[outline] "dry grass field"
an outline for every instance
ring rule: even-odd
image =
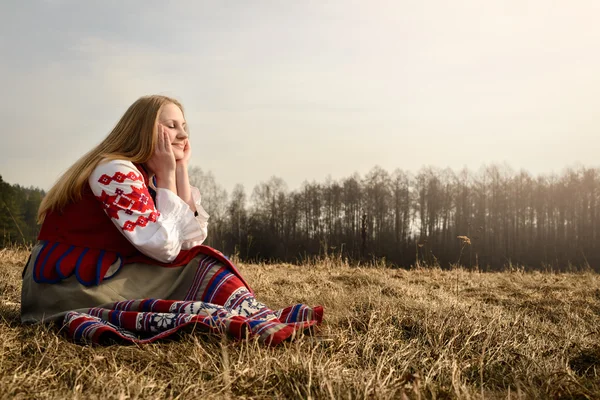
[[[553,274],[513,272],[481,273],[463,270],[443,271],[436,269],[393,270],[374,267],[354,268],[329,260],[303,267],[284,265],[240,265],[241,269],[261,300],[276,308],[296,302],[325,306],[325,318],[317,338],[303,337],[275,348],[268,348],[253,342],[238,342],[197,332],[183,335],[180,340],[140,346],[81,346],[67,341],[56,329],[40,326],[22,327],[19,322],[20,273],[29,254],[18,250],[0,250],[0,398],[83,398],[87,399],[222,398],[354,398],[441,399],[568,398],[587,399],[600,398],[600,276],[591,273]]]

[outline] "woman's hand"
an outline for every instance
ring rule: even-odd
[[[156,175],[157,181],[157,187],[161,187],[169,189],[177,194],[175,173],[176,169],[176,160],[169,138],[168,134],[162,125],[158,123],[157,144],[154,153],[148,162],[146,163],[148,168]]]
[[[186,139],[186,142],[183,151],[183,158],[178,160],[176,160],[177,167],[180,167],[180,165],[183,165],[187,166],[190,158],[191,156],[191,147],[189,139]]]

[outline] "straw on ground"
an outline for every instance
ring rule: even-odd
[[[275,308],[297,302],[325,305],[325,322],[319,334],[329,341],[305,337],[276,348],[268,348],[253,342],[238,342],[198,333],[183,336],[180,340],[136,347],[96,347],[76,345],[65,340],[54,328],[41,326],[25,327],[19,324],[20,273],[28,255],[26,251],[5,250],[0,255],[0,398],[119,398],[123,399],[172,398],[432,398],[600,398],[600,278],[592,273],[554,274],[511,272],[486,274],[458,269],[449,272],[436,269],[395,270],[380,268],[354,268],[329,260],[307,266],[275,265],[239,265],[261,300]]]

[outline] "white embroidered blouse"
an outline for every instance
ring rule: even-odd
[[[203,243],[207,236],[208,215],[201,205],[201,197],[198,189],[191,186],[191,192],[196,208],[197,216],[183,200],[170,190],[161,188],[156,189],[156,204],[152,199],[141,172],[131,162],[122,160],[111,160],[99,164],[90,176],[88,182],[93,193],[102,203],[107,214],[127,239],[142,253],[161,262],[169,263],[174,260],[182,249],[188,249]]]

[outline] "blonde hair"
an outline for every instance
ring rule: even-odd
[[[176,100],[166,96],[159,95],[143,96],[133,103],[127,110],[110,133],[103,141],[73,164],[57,181],[48,192],[41,202],[38,212],[38,223],[42,223],[46,215],[51,211],[63,209],[67,204],[81,200],[84,186],[93,171],[102,160],[111,160],[120,159],[142,164],[148,161],[153,155],[157,140],[157,124],[160,111],[164,105],[172,103],[179,107],[183,114],[183,106]]]

